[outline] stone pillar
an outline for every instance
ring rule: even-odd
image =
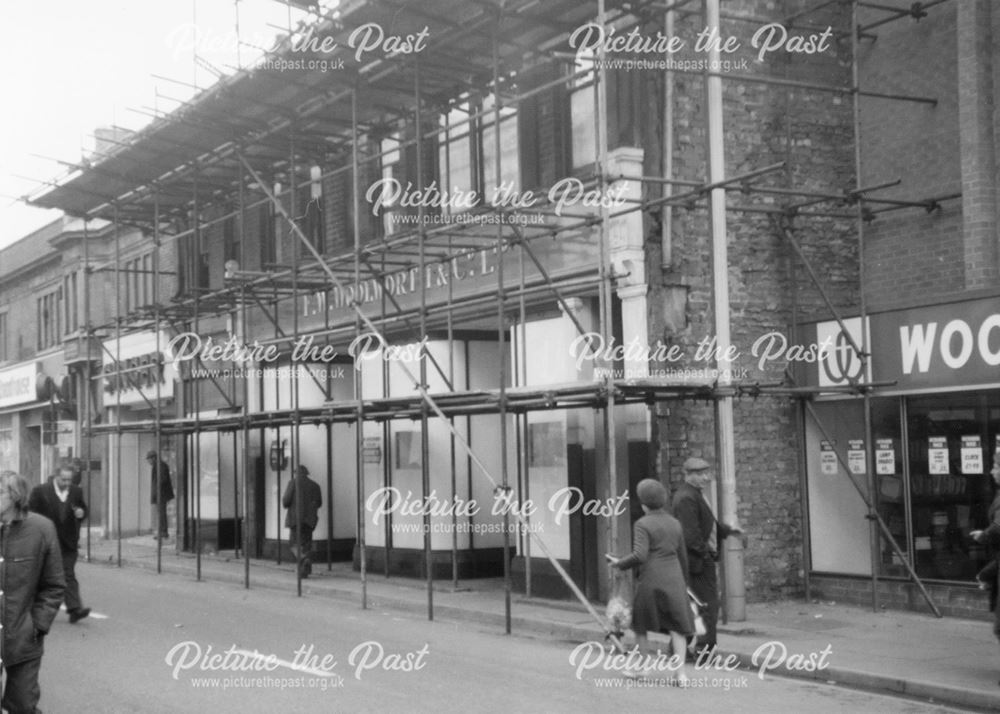
[[[625,357],[621,365],[624,379],[644,379],[650,376],[650,365],[644,354],[649,347],[649,332],[648,285],[644,242],[643,214],[638,210],[612,219],[609,228],[609,261],[613,271],[616,293],[621,302],[621,345],[625,347]],[[650,464],[652,451],[652,426],[651,409],[643,404],[615,408],[616,463],[618,474],[618,494],[627,490],[631,499],[635,498],[632,486],[641,479],[657,476]],[[609,175],[641,176],[643,172],[643,149],[624,146],[609,153],[607,164]],[[643,194],[641,182],[632,178],[614,182],[611,188],[615,193],[631,201],[641,199]],[[630,520],[627,513],[618,518],[618,542],[623,545],[631,543]]]

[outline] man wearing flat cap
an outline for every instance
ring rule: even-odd
[[[322,496],[320,486],[309,477],[309,470],[301,464],[296,467],[296,476],[290,479],[282,499],[282,504],[286,509],[285,526],[290,529],[291,542],[297,558],[299,575],[306,579],[311,573],[312,534],[318,522],[318,512],[322,504]]]
[[[720,604],[716,566],[719,543],[728,536],[743,534],[740,529],[718,521],[706,500],[703,489],[713,482],[714,475],[711,465],[703,459],[691,456],[683,464],[685,482],[678,487],[673,496],[672,505],[674,515],[681,523],[688,555],[689,582],[692,592],[707,606],[703,616],[706,629],[705,637],[699,638],[698,648],[710,650],[716,645],[716,629]]]

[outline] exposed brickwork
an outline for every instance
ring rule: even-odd
[[[861,41],[860,85],[866,90],[935,98],[937,105],[865,97],[861,103],[862,184],[868,186],[901,179],[900,185],[872,194],[880,197],[917,200],[962,193],[962,199],[947,201],[930,214],[914,208],[882,214],[865,228],[866,292],[871,310],[929,301],[962,290],[996,286],[997,256],[995,158],[992,55],[989,2],[972,1],[965,3],[947,3],[931,9],[929,17],[919,22],[906,18],[877,28],[878,41]],[[863,22],[878,17],[877,13],[862,18]]]
[[[993,620],[988,608],[988,598],[986,593],[973,587],[960,587],[930,583],[924,585],[935,604],[944,616],[986,621]],[[812,577],[812,597],[817,600],[856,604],[870,607],[872,602],[872,584],[870,579],[853,577],[823,575]],[[879,580],[878,585],[879,606],[885,609],[917,611],[931,613],[930,609],[916,585],[908,581],[888,580]]]
[[[789,169],[759,181],[761,185],[822,191],[841,190],[854,182],[850,102],[841,95],[751,83],[724,82],[724,121],[727,176],[786,161]],[[745,566],[748,599],[756,600],[800,594],[802,586],[802,542],[796,406],[785,399],[761,398],[735,404],[738,516],[749,537]],[[729,280],[732,342],[742,354],[733,367],[749,369],[742,379],[781,381],[785,361],[777,361],[761,370],[749,354],[754,341],[773,330],[788,335],[795,304],[799,318],[829,314],[819,294],[767,215],[733,210],[728,213]],[[690,358],[698,341],[713,334],[710,234],[705,208],[676,208],[673,225],[673,270],[653,276],[650,302],[651,338],[681,345]],[[852,222],[829,218],[795,219],[790,232],[822,277],[824,287],[841,309],[855,304],[858,294],[857,238]],[[713,459],[716,451],[713,409],[709,405],[675,402],[660,406],[658,421],[661,477],[675,483],[682,479],[680,465],[689,454]],[[705,145],[702,78],[678,73],[675,92],[675,176],[687,179],[704,180]],[[843,47],[824,54],[787,62],[768,59],[757,71],[820,83],[847,85],[850,76]],[[671,333],[664,321],[665,303],[673,294],[662,287],[679,284],[686,287],[686,329]],[[781,206],[784,199],[730,192],[729,206]],[[660,143],[647,135],[645,174],[661,172]],[[727,5],[727,11],[765,16],[774,10],[767,3],[741,2]],[[652,222],[647,265],[660,265],[659,226]],[[662,104],[662,78],[651,72],[643,91]],[[752,30],[728,23],[726,33],[737,32],[747,45]],[[830,25],[844,24],[844,16],[830,15]],[[702,367],[715,365],[687,360],[689,366]]]

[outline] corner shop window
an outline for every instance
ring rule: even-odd
[[[920,577],[947,580],[971,580],[986,561],[987,551],[968,537],[969,530],[983,528],[987,523],[988,509],[996,490],[989,474],[1000,426],[1000,391],[913,398],[907,400],[908,453],[911,500],[911,519],[916,572]]]

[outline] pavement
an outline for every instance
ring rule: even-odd
[[[758,678],[795,677],[979,711],[1000,711],[1000,648],[988,622],[888,610],[877,612],[851,605],[829,602],[780,601],[748,605],[746,621],[720,624],[717,656],[701,667],[715,673],[737,665]],[[573,642],[603,641],[603,631],[580,603],[527,597],[512,593],[511,628],[513,635]],[[433,583],[433,619],[495,627],[502,633],[506,624],[503,579],[460,580],[457,590],[449,579]],[[364,586],[369,608],[428,615],[428,585],[422,580],[369,573]],[[362,582],[349,563],[315,563],[312,576],[302,582],[302,596],[332,598],[361,606]],[[293,564],[251,559],[250,586],[297,594]],[[246,563],[231,552],[202,555],[200,567],[203,580],[243,584]],[[121,541],[121,566],[157,570],[157,541],[148,535]],[[171,540],[162,549],[159,568],[166,576],[196,578],[198,565],[194,554],[176,552]],[[91,539],[91,562],[117,567],[119,547],[117,540]]]

